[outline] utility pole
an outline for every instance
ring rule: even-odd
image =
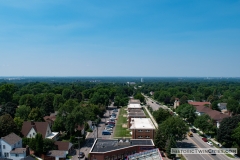
[[[80,139],[84,138],[82,137],[74,137],[78,139],[79,148],[78,159],[80,160]]]

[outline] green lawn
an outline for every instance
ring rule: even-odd
[[[130,130],[126,128],[122,128],[123,123],[124,124],[127,124],[127,117],[123,117],[124,114],[127,115],[127,111],[123,109],[125,109],[128,107],[122,107],[119,112],[120,112],[118,116],[118,118],[116,122],[115,130],[114,134],[114,138],[123,137],[131,137]]]
[[[144,107],[143,110],[146,116],[146,118],[150,118],[149,114],[148,113]]]

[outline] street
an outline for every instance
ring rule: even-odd
[[[177,142],[178,147],[181,148],[216,148],[210,146],[205,142],[204,142],[198,134],[194,133],[193,132],[193,137],[186,137],[188,138],[180,142]],[[209,154],[184,154],[187,159],[190,160],[194,159],[199,160],[227,160],[232,159],[222,154],[211,155]]]

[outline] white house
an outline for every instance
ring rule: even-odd
[[[6,158],[14,160],[19,160],[25,157],[26,157],[26,148],[22,148],[22,139],[14,133],[12,133],[6,136],[1,138],[0,141],[0,157],[2,158]]]
[[[227,110],[227,103],[218,103],[218,108],[222,111],[223,110]]]
[[[32,122],[24,122],[22,126],[22,131],[21,131],[24,136],[25,137],[30,138],[34,138],[38,132],[39,133],[42,134],[43,139],[44,138],[48,138],[53,140],[57,140],[58,138],[59,133],[57,132],[52,132],[51,130],[48,122],[36,122],[30,121]]]

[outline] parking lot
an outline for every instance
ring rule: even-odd
[[[107,110],[102,119],[101,117],[101,122],[95,127],[94,128],[93,132],[89,132],[86,137],[85,142],[85,144],[80,147],[80,152],[82,152],[86,155],[84,156],[87,157],[94,142],[97,137],[99,138],[108,139],[112,139],[114,134],[115,126],[113,129],[113,133],[112,131],[111,135],[102,135],[102,131],[104,131],[106,126],[106,122],[108,121],[111,116],[111,115],[113,112],[112,108],[111,110]],[[71,158],[73,160],[78,160],[78,156],[77,155],[79,154],[79,150],[77,149],[76,148],[76,153],[78,153]],[[118,112],[114,112],[116,113],[116,118],[117,118],[119,114],[119,110],[118,108]],[[81,160],[85,159],[86,158],[82,158]],[[116,119],[115,122],[117,121]]]

